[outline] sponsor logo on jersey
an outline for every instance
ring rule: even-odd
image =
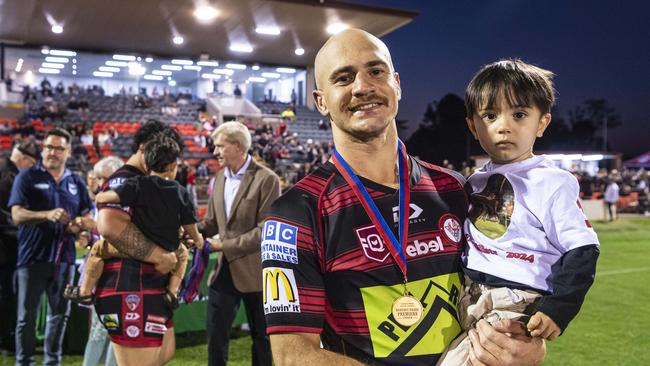
[[[420,256],[425,255],[431,253],[435,253],[440,252],[445,250],[443,243],[440,236],[436,236],[434,240],[416,240],[407,244],[405,252],[407,256],[411,258]]]
[[[424,311],[421,320],[413,326],[407,327],[398,324],[394,319],[391,313],[391,307],[393,300],[403,294],[403,283],[398,283],[392,286],[376,286],[361,288],[361,292],[366,318],[368,324],[374,357],[378,358],[441,355],[460,332],[461,328],[458,322],[456,305],[459,299],[461,285],[459,273],[452,273],[415,281],[408,281],[408,291],[421,302]]]
[[[270,220],[265,222],[263,232],[261,246],[261,251],[262,261],[272,260],[298,264],[297,241],[298,227],[276,221]]]
[[[125,181],[126,183],[127,178],[121,177],[117,177],[110,180],[109,179],[108,186],[110,189],[114,189],[124,184]]]
[[[126,306],[132,311],[134,311],[138,306],[140,302],[140,297],[135,294],[131,294],[126,296],[125,301]]]
[[[114,330],[118,328],[119,326],[119,321],[118,314],[105,314],[101,315],[101,321],[104,326],[109,330]]]
[[[78,191],[78,188],[76,184],[71,182],[68,185],[68,189],[69,193],[73,195],[77,195]]]
[[[41,190],[45,190],[50,188],[49,184],[45,183],[36,183],[38,184],[34,184],[34,188]]]
[[[166,321],[165,317],[161,316],[151,315],[147,315],[147,321],[159,323],[164,324],[166,323]]]
[[[124,319],[126,321],[135,321],[140,319],[140,315],[137,313],[133,312],[129,312],[125,314]]]
[[[126,332],[129,337],[134,338],[138,337],[140,333],[140,328],[137,326],[135,325],[131,325],[126,328]]]
[[[377,262],[384,262],[390,254],[389,250],[382,239],[374,225],[367,226],[355,229],[355,232],[359,240],[361,246],[366,257]]]
[[[149,322],[146,322],[145,325],[144,331],[148,333],[164,334],[167,330],[166,326],[162,324]]]
[[[460,223],[457,217],[451,214],[447,214],[442,216],[439,222],[440,230],[445,236],[448,239],[455,243],[460,243],[462,236],[462,231]]]
[[[268,267],[263,269],[263,304],[265,314],[291,312],[300,313],[300,304],[298,291],[294,275],[293,270],[284,268]]]
[[[420,215],[423,213],[423,209],[418,206],[414,203],[409,204],[410,209],[409,224],[424,222],[426,221],[426,218],[419,219]],[[394,222],[397,223],[399,220],[399,205],[392,208]]]

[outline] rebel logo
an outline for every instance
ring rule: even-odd
[[[389,250],[382,239],[374,225],[370,225],[362,228],[354,229],[366,257],[377,262],[384,262],[385,260],[390,254]]]
[[[439,222],[440,230],[445,236],[446,238],[455,243],[460,243],[462,236],[462,229],[460,224],[457,218],[454,215],[449,214],[442,216]]]

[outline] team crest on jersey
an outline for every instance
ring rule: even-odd
[[[76,184],[71,182],[71,183],[68,184],[68,189],[69,193],[73,195],[77,195],[78,191],[78,188]]]
[[[139,296],[134,294],[130,294],[125,298],[125,302],[128,308],[132,311],[134,311],[138,306],[140,302],[140,298]]]
[[[442,216],[439,222],[439,228],[446,238],[455,243],[460,243],[462,236],[462,228],[458,219],[456,216],[449,214]]]
[[[126,331],[127,335],[131,338],[135,338],[139,336],[140,332],[140,328],[138,326],[134,325],[131,325],[127,327]]]
[[[382,239],[374,225],[371,225],[355,229],[354,230],[366,257],[374,261],[380,262],[384,262],[390,254],[389,250]]]

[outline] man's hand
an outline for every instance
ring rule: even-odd
[[[532,366],[539,365],[543,362],[545,354],[545,346],[544,341],[540,338],[532,338],[525,335],[526,330],[523,324],[514,320],[505,319],[497,322],[491,326],[487,321],[481,320],[477,323],[476,328],[469,331],[469,335],[472,345],[472,349],[470,357],[473,366],[504,366],[515,365]]]
[[[533,315],[527,324],[527,328],[530,332],[533,337],[540,337],[548,340],[552,340],[556,338],[561,334],[561,330],[557,324],[547,315],[542,312],[538,312]]]
[[[223,250],[223,244],[221,240],[220,241],[219,236],[218,234],[213,237],[207,239],[210,244],[211,250],[211,251],[215,252],[219,252]]]
[[[174,269],[176,265],[178,260],[174,252],[165,252],[158,255],[156,263],[154,263],[156,270],[161,273],[166,274],[170,272]]]
[[[70,216],[66,210],[62,208],[57,208],[52,210],[46,211],[46,217],[48,221],[61,223],[63,224],[67,224],[70,220]]]

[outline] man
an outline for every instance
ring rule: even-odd
[[[73,225],[68,225],[77,218],[90,218],[93,205],[88,195],[83,179],[66,168],[65,164],[70,155],[70,145],[71,137],[67,131],[58,128],[49,131],[44,141],[41,163],[19,173],[15,180],[9,202],[14,223],[18,225],[17,287],[18,293],[17,301],[16,352],[16,365],[29,365],[34,363],[35,343],[35,322],[41,295],[46,292],[48,300],[48,312],[44,345],[44,365],[59,365],[61,360],[63,338],[70,309],[69,302],[62,297],[63,290],[67,284],[71,284],[74,277],[74,268],[75,252],[72,231]]]
[[[100,234],[122,253],[128,254],[131,258],[113,258],[106,261],[95,291],[96,302],[95,309],[102,323],[109,333],[117,363],[121,365],[161,365],[170,360],[175,352],[175,342],[171,310],[164,303],[165,290],[168,280],[167,274],[173,269],[177,261],[175,254],[166,251],[151,241],[131,222],[130,208],[113,203],[98,207],[97,227]],[[176,130],[158,121],[150,120],[135,133],[132,149],[133,153],[124,166],[117,170],[103,185],[101,190],[105,191],[122,185],[127,179],[145,174],[147,170],[144,158],[144,145],[161,133],[173,138],[182,150],[182,139]]]
[[[265,313],[276,365],[312,364],[317,365],[433,365],[441,358],[446,348],[460,331],[456,308],[461,284],[460,255],[464,243],[461,229],[468,207],[464,181],[459,175],[409,157],[397,136],[395,120],[401,93],[399,76],[394,70],[389,51],[383,42],[364,31],[351,29],[334,36],[320,49],[315,62],[316,90],[313,95],[320,114],[330,117],[336,150],[331,160],[301,181],[275,203],[264,227],[262,250]],[[525,365],[540,363],[544,354],[543,341],[523,337],[524,330],[515,323],[497,324],[497,329],[482,320],[471,335],[474,365]]]
[[[38,159],[38,147],[32,140],[15,146],[10,156],[6,161],[4,166],[0,171],[0,323],[4,325],[0,329],[0,349],[11,352],[15,351],[15,344],[14,333],[16,322],[15,294],[13,280],[16,265],[17,253],[17,229],[11,218],[11,213],[7,205],[10,196],[13,183],[17,174],[21,171],[32,167]]]
[[[279,177],[269,169],[255,162],[248,153],[251,145],[251,136],[246,126],[238,122],[227,122],[217,128],[212,136],[215,141],[215,154],[223,169],[217,173],[206,216],[199,227],[205,237],[217,236],[211,240],[212,251],[223,252],[208,278],[209,294],[207,320],[208,354],[209,366],[226,365],[228,358],[228,346],[230,331],[240,303],[243,298],[253,341],[252,352],[252,365],[272,365],[272,359],[262,305],[262,294],[260,252],[261,226],[273,202],[280,194]]]

